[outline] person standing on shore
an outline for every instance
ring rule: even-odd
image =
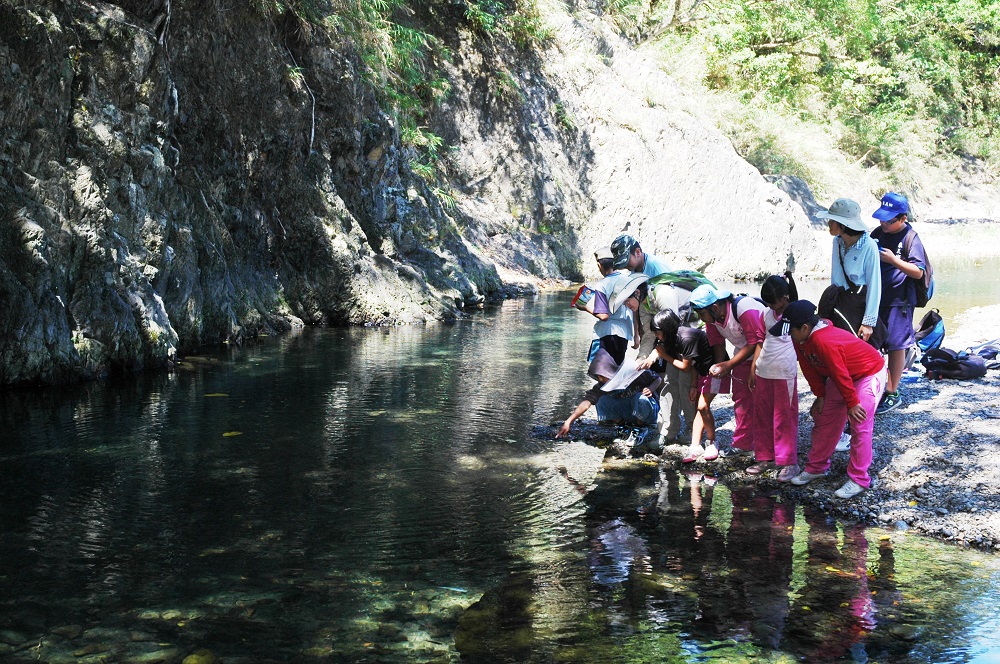
[[[657,424],[658,438],[652,448],[656,450],[673,441],[681,432],[681,414],[688,418],[688,423],[693,425],[694,413],[687,405],[687,392],[690,386],[686,374],[679,372],[669,363],[663,374],[663,383],[658,396],[660,403],[660,419]],[[667,284],[660,284],[649,293],[649,306],[641,307],[637,313],[638,341],[638,357],[641,361],[654,353],[655,337],[647,332],[654,316],[658,311],[669,309],[679,314],[681,306],[687,303],[690,294],[687,290]],[[643,251],[638,241],[632,235],[620,234],[610,245],[615,269],[626,269],[652,278],[671,270],[669,264],[663,259]]]
[[[868,235],[869,230],[860,217],[860,204],[850,199],[842,198],[835,200],[828,210],[817,214],[818,218],[827,219],[830,234],[834,236],[831,270],[831,284],[847,289],[866,287],[865,309],[860,328],[851,331],[867,342],[872,336],[879,316],[882,291],[882,273],[880,262],[878,242]],[[844,328],[838,321],[837,326]]]
[[[774,463],[782,468],[777,475],[778,481],[788,482],[800,472],[797,461],[798,421],[797,360],[793,342],[788,334],[776,335],[767,334],[754,354],[749,375],[749,385],[753,393],[755,413],[753,418],[755,463],[745,470],[749,475],[760,475]],[[783,276],[773,275],[764,281],[761,290],[761,299],[769,306],[763,315],[764,328],[769,329],[776,324],[789,304],[798,299],[797,289],[790,271]]]
[[[885,388],[886,376],[885,363],[880,353],[858,337],[816,316],[814,304],[806,299],[788,304],[781,318],[768,332],[776,337],[788,333],[793,340],[800,367],[816,398],[810,410],[815,423],[811,435],[812,445],[805,470],[790,480],[792,484],[801,486],[827,474],[836,445],[846,422],[850,423],[852,435],[846,482],[833,493],[838,498],[849,499],[866,490],[872,484],[868,471],[872,461],[872,436],[875,410]]]
[[[913,230],[908,222],[910,210],[908,200],[905,196],[891,192],[882,197],[880,207],[871,215],[880,221],[880,227],[870,233],[880,246],[882,293],[879,316],[886,326],[886,338],[882,348],[888,353],[888,382],[884,397],[878,407],[879,413],[894,409],[901,403],[902,398],[899,392],[899,384],[905,364],[906,351],[914,345],[913,317],[916,304],[916,281],[922,279],[927,262],[924,246],[915,231],[906,251],[904,249],[906,236]]]
[[[735,415],[735,425],[731,448],[722,452],[720,456],[735,456],[750,454],[754,451],[753,394],[749,384],[751,361],[766,332],[762,322],[762,316],[767,307],[752,297],[735,298],[729,291],[716,289],[708,285],[700,285],[692,292],[690,302],[692,308],[706,325],[706,331],[717,362],[709,369],[709,375],[716,378],[732,375],[732,393]],[[727,359],[726,341],[733,345],[735,351],[732,359]]]

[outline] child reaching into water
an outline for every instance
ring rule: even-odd
[[[705,331],[680,325],[680,319],[674,311],[666,309],[654,314],[649,327],[656,338],[653,354],[636,364],[638,368],[648,369],[659,358],[672,365],[681,372],[691,372],[691,387],[689,391],[689,399],[697,404],[697,410],[692,423],[692,443],[682,462],[691,463],[702,457],[706,462],[718,458],[719,452],[715,444],[715,421],[711,409],[711,403],[717,393],[729,393],[730,377],[709,377],[709,370],[715,362],[716,358]],[[703,448],[701,440],[704,432],[707,444]]]
[[[798,474],[797,455],[798,422],[797,361],[793,342],[788,334],[777,336],[768,334],[754,353],[749,376],[749,386],[754,392],[754,450],[756,462],[745,470],[749,475],[759,475],[774,463],[782,468],[777,476],[778,481],[788,482]],[[789,303],[798,299],[797,289],[790,271],[783,276],[771,275],[762,285],[761,298],[769,308],[763,313],[764,328],[769,330],[777,324]]]

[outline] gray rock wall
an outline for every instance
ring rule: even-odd
[[[512,215],[533,214],[532,222],[558,229],[573,241],[586,277],[597,276],[591,253],[623,231],[637,236],[646,251],[663,256],[676,268],[694,268],[723,279],[757,279],[793,266],[799,276],[828,274],[828,245],[818,246],[816,228],[799,204],[739,157],[725,136],[675,107],[674,100],[681,92],[665,72],[609,29],[605,22],[581,9],[569,14],[562,5],[550,4],[546,20],[555,29],[555,43],[545,51],[541,73],[526,65],[512,69],[532,116],[523,124],[527,140],[484,120],[486,105],[472,101],[474,90],[488,86],[467,84],[456,97],[466,103],[451,109],[460,135],[458,161],[469,183],[466,192],[490,201],[486,208]],[[525,190],[534,192],[533,202],[522,202]],[[466,74],[460,81],[477,80]]]
[[[290,19],[268,22],[242,2],[18,2],[0,1],[0,202],[2,206],[0,257],[0,384],[64,380],[164,364],[178,351],[209,341],[233,340],[306,323],[406,322],[451,316],[502,286],[494,267],[470,245],[420,181],[410,175],[393,126],[358,77],[357,62]]]

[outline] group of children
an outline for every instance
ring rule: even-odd
[[[745,471],[756,476],[776,466],[776,480],[802,486],[826,474],[846,425],[851,433],[847,479],[834,495],[847,500],[870,486],[873,419],[887,385],[887,362],[868,341],[875,321],[866,315],[862,329],[847,331],[818,316],[814,303],[799,299],[792,274],[773,275],[763,282],[759,297],[738,296],[705,282],[690,291],[659,278],[651,290],[646,282],[670,270],[665,261],[643,252],[637,240],[622,234],[612,243],[610,251],[595,255],[604,278],[591,286],[593,297],[587,309],[599,319],[589,354],[589,374],[597,381],[556,434],[567,436],[574,421],[595,405],[600,420],[641,427],[659,426],[660,436],[644,447],[655,454],[679,434],[681,413],[691,424],[691,442],[682,462],[710,461],[722,456],[753,455],[754,461]],[[814,420],[811,449],[804,469],[798,466],[798,372],[800,368],[816,398],[809,412]],[[736,422],[730,448],[722,450],[717,445],[711,403],[717,394],[732,393]],[[634,366],[624,366],[628,343],[640,350]],[[830,217],[852,220],[855,215],[843,216],[835,203],[829,211]],[[841,261],[843,275],[859,271]],[[879,280],[871,275],[866,283],[876,288]],[[693,326],[696,318],[704,324],[704,329]],[[865,260],[860,270],[871,270]],[[727,343],[735,350],[730,358]]]

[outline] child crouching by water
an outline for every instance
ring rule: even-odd
[[[745,470],[749,475],[760,475],[774,463],[782,468],[777,476],[778,481],[785,482],[792,480],[800,471],[797,461],[798,422],[797,361],[793,341],[787,333],[779,336],[767,334],[762,344],[757,347],[751,365],[748,384],[754,392],[754,453],[756,462]],[[769,308],[763,313],[764,328],[769,330],[776,325],[789,303],[798,299],[797,290],[790,271],[783,276],[771,275],[762,285],[761,298]]]
[[[603,347],[596,353],[587,373],[597,381],[593,387],[585,393],[584,398],[561,426],[555,437],[559,438],[568,435],[572,423],[581,416],[592,406],[596,406],[599,421],[620,424],[627,426],[654,426],[659,412],[659,402],[656,395],[662,381],[658,375],[651,371],[643,371],[625,389],[608,392],[601,389],[604,384],[615,376],[620,367]]]
[[[681,326],[679,317],[672,310],[666,309],[655,314],[649,326],[656,338],[655,352],[637,364],[637,368],[647,369],[653,365],[657,357],[671,364],[680,371],[691,372],[691,386],[688,399],[698,404],[692,427],[692,442],[683,462],[690,463],[701,457],[707,462],[718,458],[719,452],[715,444],[715,421],[711,409],[711,403],[716,394],[730,392],[730,379],[728,375],[722,378],[709,376],[709,370],[716,360],[706,332],[700,329]],[[701,441],[704,432],[707,444],[703,449]]]

